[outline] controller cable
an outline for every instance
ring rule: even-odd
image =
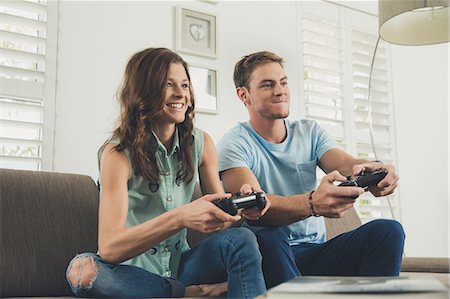
[[[378,36],[375,46],[374,51],[371,62],[369,71],[368,92],[367,98],[368,102],[368,121],[370,137],[373,154],[376,161],[379,161],[375,145],[374,138],[373,126],[372,109],[372,99],[371,95],[372,83],[372,77],[376,55],[377,52],[380,39],[381,39],[379,35]],[[386,198],[389,208],[391,216],[393,220],[396,220],[390,198],[389,194]]]

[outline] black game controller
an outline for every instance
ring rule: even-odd
[[[388,174],[387,170],[383,169],[373,171],[369,172],[361,172],[358,176],[354,177],[347,177],[347,180],[338,185],[339,186],[353,186],[365,188],[376,185]]]
[[[224,211],[231,215],[236,215],[239,209],[243,209],[252,208],[256,207],[261,210],[266,206],[266,201],[264,192],[255,192],[245,195],[241,195],[239,193],[229,198],[220,199],[213,202],[213,203]]]

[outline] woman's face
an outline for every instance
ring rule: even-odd
[[[190,103],[190,83],[188,77],[184,68],[182,64],[172,63],[169,68],[166,85],[164,101],[164,109],[163,107],[164,114],[160,120],[167,123],[180,123],[184,121],[186,112]]]

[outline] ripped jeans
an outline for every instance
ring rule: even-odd
[[[167,297],[183,297],[186,286],[192,285],[220,283],[228,280],[228,298],[253,298],[262,294],[266,291],[262,268],[262,259],[255,236],[251,231],[245,228],[231,228],[213,235],[202,241],[191,249],[183,253],[179,267],[179,274],[177,279],[157,275],[135,266],[110,264],[104,261],[97,255],[93,253],[82,253],[73,258],[66,271],[66,278],[74,294],[78,297],[95,297],[99,298],[112,297],[118,298]],[[76,261],[84,257],[90,258],[89,262],[95,266],[96,271],[88,285],[81,284],[82,269],[78,272],[78,283],[74,286],[69,279],[69,272]]]

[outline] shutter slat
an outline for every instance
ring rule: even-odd
[[[11,79],[5,78],[1,78],[2,82],[0,85],[0,95],[4,97],[11,97],[15,98],[16,97],[28,99],[32,99],[42,101],[43,95],[43,83],[37,82],[18,80]]]

